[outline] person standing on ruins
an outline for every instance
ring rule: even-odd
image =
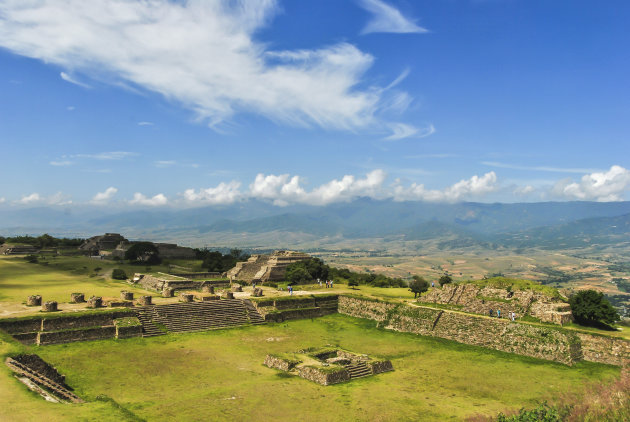
[[[489,311],[489,316],[492,317],[493,317],[493,310],[491,307]]]

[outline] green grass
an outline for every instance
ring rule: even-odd
[[[69,302],[71,292],[84,292],[87,298],[91,296],[118,297],[121,290],[131,291],[139,295],[152,293],[142,289],[136,288],[126,282],[113,280],[107,276],[92,276],[94,267],[102,267],[104,273],[120,266],[104,261],[97,261],[82,257],[64,257],[47,259],[48,265],[26,263],[22,257],[0,257],[0,301],[5,302],[21,303],[26,301],[27,296],[35,294],[41,294],[44,301],[54,300],[63,303]],[[130,270],[127,275],[134,274]],[[142,270],[136,267],[136,271]]]
[[[590,382],[613,378],[619,374],[619,368],[585,362],[572,367],[446,341],[377,329],[373,322],[336,314],[316,319],[236,329],[157,337],[75,343],[34,348],[37,353],[64,373],[77,394],[89,400],[85,405],[54,405],[37,398],[9,376],[7,368],[0,369],[0,420],[31,420],[34,415],[46,415],[46,420],[122,420],[136,418],[151,420],[241,420],[278,421],[307,419],[326,421],[367,420],[460,420],[474,414],[496,415],[500,411],[534,406],[538,400],[552,400],[564,392],[581,390]],[[266,355],[290,353],[314,345],[327,345],[391,360],[396,371],[332,386],[321,386],[297,377],[287,378],[262,364]],[[26,347],[8,343],[6,339],[0,343],[0,352],[5,353]],[[113,401],[94,401],[100,394],[109,397]]]

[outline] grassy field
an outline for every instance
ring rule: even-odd
[[[32,420],[34,415],[46,415],[46,420],[133,420],[134,416],[145,420],[296,420],[303,419],[329,421],[365,420],[459,420],[475,414],[495,414],[499,411],[533,405],[540,400],[551,400],[564,392],[581,390],[589,383],[612,378],[619,374],[618,368],[584,362],[572,367],[440,340],[380,330],[371,322],[338,315],[271,325],[184,335],[170,335],[156,338],[102,341],[38,347],[36,352],[67,376],[67,382],[90,403],[70,406],[46,403],[9,376],[6,367],[0,371],[0,420]],[[266,354],[288,352],[310,346],[322,346],[327,344],[391,360],[396,371],[333,386],[321,386],[296,377],[288,377],[261,364]],[[24,347],[5,342],[0,343],[2,354]],[[103,394],[120,405],[94,400]]]

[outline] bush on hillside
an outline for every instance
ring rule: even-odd
[[[125,259],[134,264],[148,264],[150,265],[159,264],[161,261],[157,247],[153,243],[149,242],[137,242],[132,245],[125,253]]]
[[[112,278],[118,280],[126,280],[127,278],[127,276],[124,270],[122,269],[114,269],[112,273]]]
[[[452,283],[453,280],[452,279],[449,275],[445,274],[439,278],[439,282],[440,286],[444,286],[443,285]]]

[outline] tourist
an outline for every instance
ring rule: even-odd
[[[431,287],[434,288],[435,286],[435,284],[433,280],[431,283]]]
[[[501,318],[501,312],[499,308],[497,311],[497,317],[500,318]]]
[[[333,280],[331,280],[330,283],[330,287],[333,288]]]
[[[492,317],[493,317],[493,309],[490,309],[489,312],[489,316]]]
[[[514,311],[513,313],[512,311],[512,321],[515,321],[516,316]]]

